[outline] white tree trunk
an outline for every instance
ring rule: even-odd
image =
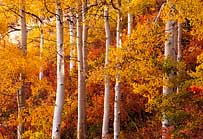
[[[180,22],[178,22],[178,35],[177,48],[177,61],[180,62],[182,58],[182,41],[181,43],[182,39],[182,26]]]
[[[70,9],[69,20],[69,32],[70,46],[70,75],[72,75],[73,70],[75,66],[75,58],[74,60],[75,56],[75,52],[74,41],[74,18],[72,13],[72,9]]]
[[[26,1],[22,0],[21,6],[22,4],[22,6],[20,10],[21,22],[21,47],[25,55],[26,55],[27,51],[27,35],[26,22],[25,7],[25,2]]]
[[[115,92],[114,109],[114,139],[119,139],[120,127],[120,76],[118,72],[120,65],[117,64],[116,67],[117,65],[116,73],[117,71],[116,76]],[[121,43],[121,34],[122,36],[121,29],[121,10],[119,6],[117,21],[117,29],[116,40],[116,44],[117,48],[121,48],[122,44]]]
[[[87,46],[88,30],[86,18],[87,10],[87,1],[83,1],[82,8],[82,24],[83,22],[82,31],[82,51],[83,55],[82,53],[83,59],[83,93],[81,97],[82,97],[81,100],[83,101],[82,104],[83,113],[82,114],[83,119],[83,123],[82,121],[83,125],[82,124],[83,128],[83,137],[81,138],[85,139],[87,138],[86,135],[86,83],[88,67],[87,62]]]
[[[110,92],[110,78],[107,72],[105,75],[105,84],[104,101],[104,113],[103,118],[102,135],[102,139],[106,139],[109,137],[107,137],[109,130],[109,110],[110,106],[109,102]],[[108,9],[109,11],[108,6],[104,11],[105,30],[106,36],[106,47],[105,64],[105,68],[107,71],[107,67],[109,62],[109,51],[111,38],[110,33],[110,31],[109,16]]]
[[[82,40],[82,28],[81,24],[82,19],[80,14],[79,16],[77,13],[76,17],[77,23],[77,48],[78,66],[78,117],[77,134],[77,138],[80,139],[85,139],[86,137],[86,128],[85,123],[86,125],[85,118],[85,77],[83,67],[83,63]]]
[[[54,114],[52,132],[52,139],[60,139],[60,130],[62,114],[63,107],[64,101],[64,47],[63,36],[64,38],[63,31],[63,17],[62,10],[60,5],[60,1],[58,0],[56,0],[56,23],[57,47],[57,85],[56,96],[56,100],[54,110]]]
[[[24,131],[24,124],[22,120],[21,122],[22,118],[22,112],[25,107],[25,97],[24,82],[21,87],[17,93],[18,112],[18,119],[21,119],[18,124],[17,129],[17,137],[18,139],[22,139],[22,135]],[[26,55],[27,51],[27,38],[26,21],[25,6],[25,2],[26,1],[22,0],[20,2],[20,12],[21,26],[20,24],[21,28],[21,42],[20,47],[22,50],[24,55]],[[25,77],[24,78],[24,73],[20,73],[19,81],[23,81]]]
[[[40,36],[40,60],[42,60],[42,54],[44,42],[44,36],[43,27],[43,23],[39,22]],[[43,76],[43,69],[42,65],[40,65],[39,76],[39,80],[42,80]]]
[[[128,35],[131,35],[132,31],[132,17],[131,13],[128,13]]]
[[[167,21],[166,24],[165,29],[165,33],[167,38],[165,42],[165,48],[164,53],[165,59],[169,59],[174,61],[176,60],[176,56],[174,40],[175,26],[175,22],[173,21]],[[176,75],[174,74],[175,72],[173,68],[171,71],[166,71],[168,72],[164,74],[164,81],[163,92],[163,96],[166,96],[174,92],[174,87],[169,85],[174,77]],[[164,111],[163,113],[162,128],[163,128],[162,137],[162,139],[165,139],[167,134],[168,128],[170,125],[170,121],[166,115]]]
[[[167,38],[165,42],[165,48],[164,53],[165,59],[175,60],[176,54],[175,50],[174,37],[175,22],[173,21],[169,21],[166,23],[165,30],[166,36]],[[172,91],[173,93],[173,88],[166,86],[164,86],[163,89],[163,95],[167,95],[171,93]],[[174,72],[173,74],[174,71],[170,71],[170,75],[169,73],[170,78],[169,79],[173,78],[170,76],[174,76]],[[167,74],[166,76],[168,76]]]
[[[181,62],[182,58],[182,26],[180,22],[178,22],[178,23],[177,27],[178,25],[178,29],[177,44],[177,62]],[[177,86],[177,93],[179,93],[180,89],[179,87],[180,83],[178,81]],[[180,74],[177,70],[177,76],[181,75]]]
[[[130,12],[130,8],[128,6],[128,31],[127,29],[128,33],[128,36],[130,36],[132,32],[132,22],[133,22],[131,13]],[[128,0],[128,3],[130,3],[130,0]]]
[[[87,5],[84,1],[82,7],[82,19],[83,27],[82,40],[83,58],[83,68],[85,79],[87,75],[86,76],[87,72],[87,42],[88,32],[88,28],[86,24],[87,20],[86,22],[87,7]]]

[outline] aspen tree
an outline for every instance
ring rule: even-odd
[[[80,12],[81,5],[82,7],[82,14],[78,13],[77,16],[77,47],[78,65],[78,117],[77,134],[77,138],[80,139],[86,139],[86,86],[87,68],[87,43],[88,29],[86,23],[87,5],[87,1],[82,0],[84,1],[78,1],[78,12]]]
[[[174,43],[173,38],[174,40],[173,34],[174,36],[173,32],[174,28],[174,21],[167,21],[165,29],[166,37],[167,35],[167,40],[165,42],[165,48],[164,53],[165,59],[170,58],[170,59],[174,58]],[[167,86],[163,86],[163,95],[165,96],[173,92],[173,88]],[[171,71],[169,75],[165,74],[166,77],[164,78],[171,79],[173,79],[171,78],[175,75],[171,73],[173,72]],[[169,83],[168,81],[167,83]]]
[[[83,81],[84,83],[82,98],[81,98],[83,102],[81,103],[83,103],[81,108],[83,109],[82,117],[83,121],[82,124],[83,122],[82,128],[83,126],[83,139],[87,138],[86,135],[86,83],[88,67],[87,62],[87,46],[88,30],[86,18],[87,10],[87,1],[85,0],[83,0],[82,5],[82,25],[83,23],[82,28],[82,51],[83,55],[82,53],[83,59]]]
[[[131,35],[132,31],[132,24],[133,20],[132,22],[132,16],[129,10],[129,6],[128,9],[128,33],[126,34]],[[130,0],[128,0],[128,3],[130,3]]]
[[[77,44],[77,49],[78,67],[78,117],[77,134],[77,138],[80,139],[85,139],[86,137],[85,117],[85,91],[84,93],[85,87],[85,81],[83,67],[83,60],[82,43],[82,28],[81,24],[82,18],[80,14],[77,14],[76,17],[77,34],[77,38],[76,42]]]
[[[72,8],[70,8],[69,19],[69,33],[70,47],[70,68],[69,66],[70,70],[70,76],[72,74],[73,70],[73,69],[75,66],[74,58],[75,56],[74,40],[74,17],[72,12]]]
[[[115,91],[114,110],[114,139],[119,139],[120,127],[120,74],[118,73],[120,65],[117,62],[116,69],[117,67],[116,71],[117,70],[116,76]],[[122,19],[121,14],[121,0],[118,0],[117,17],[117,23],[116,44],[117,49],[120,49],[122,47],[121,36],[122,32],[121,34],[121,23]]]
[[[86,21],[87,23],[86,19],[87,9],[87,2],[84,0],[82,3],[82,25],[83,23],[82,30],[82,44],[83,60],[83,69],[85,78],[86,80],[87,72],[87,44],[88,32],[88,28],[86,24],[87,24]]]
[[[182,41],[181,43],[182,37],[182,26],[180,22],[178,22],[177,26],[178,24],[178,33],[177,40],[178,38],[177,43],[177,61],[180,62],[182,58]]]
[[[72,84],[71,86],[72,82],[71,80],[72,80],[74,68],[76,68],[76,58],[75,60],[76,54],[76,48],[74,42],[75,44],[75,40],[74,36],[75,38],[74,23],[74,18],[75,20],[73,13],[73,8],[71,7],[69,12],[67,22],[68,20],[69,26],[69,56],[70,54],[69,61],[69,68],[68,66],[69,73],[67,74],[68,78],[69,89],[67,90],[71,91],[72,89],[71,90]]]
[[[178,22],[177,25],[178,34],[177,35],[177,62],[181,62],[182,58],[182,41],[181,43],[182,39],[182,26],[180,22]],[[177,92],[178,94],[180,90],[179,85],[181,83],[177,83]],[[179,75],[179,72],[177,72],[177,75]]]
[[[43,23],[39,22],[40,36],[40,60],[42,60],[42,54],[44,42],[44,34],[43,27]],[[40,65],[39,76],[39,80],[42,80],[43,76],[43,69],[42,65]]]
[[[56,5],[56,29],[57,47],[57,85],[56,96],[56,100],[54,108],[53,126],[52,129],[52,139],[60,139],[60,130],[61,125],[62,113],[64,101],[64,43],[63,36],[64,38],[63,31],[63,14],[62,12],[60,0],[57,0],[55,1]]]
[[[22,137],[24,130],[23,118],[22,117],[23,110],[25,107],[25,97],[24,80],[24,73],[20,73],[20,78],[19,76],[20,81],[24,82],[23,83],[17,94],[18,111],[18,117],[19,121],[17,129],[17,137],[18,139],[22,139]],[[24,0],[20,0],[20,21],[21,35],[21,39],[20,48],[22,49],[24,56],[26,56],[27,50],[27,36],[26,21],[25,6],[25,2]]]
[[[173,42],[177,42],[173,39],[175,39],[174,34],[175,36],[175,21],[174,21],[171,19],[169,19],[165,24],[165,31],[166,39],[165,43],[164,54],[165,60],[174,61],[176,60],[175,43]],[[175,75],[175,69],[173,68],[170,69],[170,71],[165,71],[164,76],[163,94],[163,96],[166,96],[174,92],[174,88],[172,84],[172,81]],[[167,116],[165,112],[163,112],[162,129],[163,127],[162,135],[162,139],[166,139],[167,137],[168,132],[170,124],[170,120]],[[169,13],[169,17],[173,16],[171,14],[173,13]],[[170,2],[169,5],[170,7]],[[171,6],[170,8],[172,8]],[[168,4],[168,1],[167,2]]]
[[[110,92],[110,78],[108,74],[108,73],[106,70],[105,77],[105,84],[104,101],[104,113],[103,118],[102,133],[102,137],[103,139],[107,139],[109,137],[107,137],[109,130],[109,110],[110,106],[109,102]],[[107,68],[109,61],[109,52],[111,37],[110,32],[109,15],[109,8],[107,7],[105,7],[104,12],[105,29],[106,37],[106,46],[105,63],[105,69],[107,70]]]

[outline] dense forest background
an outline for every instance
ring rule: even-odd
[[[203,15],[203,0],[197,0],[110,0],[83,1],[65,0],[12,0],[0,0],[0,7],[0,134],[0,139],[72,139],[76,138],[81,139],[113,139],[166,139],[170,138],[179,139],[203,139],[203,133]]]

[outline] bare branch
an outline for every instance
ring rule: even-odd
[[[42,23],[44,22],[40,19],[41,18],[36,15],[32,13],[24,11],[24,9],[23,12],[25,12],[25,13],[30,15],[34,17],[40,21],[40,23]]]
[[[158,14],[154,20],[154,23],[158,23],[157,22],[163,9],[166,3],[164,2],[161,6],[160,10],[159,10]]]
[[[47,11],[48,12],[54,15],[55,16],[57,16],[55,13],[50,11],[47,6],[46,1],[47,0],[44,0],[44,6]]]
[[[118,9],[113,2],[113,0],[111,0],[112,7],[117,10],[119,11],[119,7]]]

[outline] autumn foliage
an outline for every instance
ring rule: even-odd
[[[167,130],[167,138],[182,139],[203,139],[203,133],[203,37],[202,39],[203,32],[202,28],[203,24],[203,2],[200,0],[171,0],[177,9],[173,11],[174,17],[174,21],[179,22],[183,25],[182,36],[183,57],[181,62],[164,61],[164,43],[166,39],[165,33],[164,22],[169,18],[165,16],[169,9],[165,6],[156,24],[154,21],[164,0],[133,0],[129,3],[122,1],[123,5],[122,44],[122,48],[116,49],[115,43],[116,25],[115,20],[116,18],[115,9],[110,8],[110,20],[112,40],[109,58],[109,64],[104,69],[105,53],[105,39],[102,2],[90,9],[88,15],[89,28],[88,45],[88,54],[87,58],[88,70],[86,82],[87,122],[87,133],[88,139],[100,139],[102,126],[104,93],[104,76],[107,72],[110,77],[110,105],[109,128],[109,137],[113,138],[113,114],[115,75],[119,73],[121,77],[121,106],[120,119],[121,126],[120,139],[157,139],[162,137],[163,130],[162,125],[162,114],[164,111],[172,124]],[[11,1],[5,0],[0,3],[0,114],[0,139],[13,139],[17,138],[17,126],[20,120],[24,122],[25,129],[23,134],[23,138],[28,139],[51,139],[51,133],[55,101],[56,81],[56,50],[55,21],[51,13],[55,10],[52,6],[54,1],[48,0],[44,3],[40,1],[27,1],[27,21],[30,26],[28,26],[28,46],[27,55],[22,54],[17,43],[10,40],[8,32],[12,30],[18,23],[18,15],[16,15],[18,1],[11,4],[7,4]],[[69,65],[70,61],[69,36],[67,19],[64,23],[65,71],[65,101],[62,115],[61,134],[61,139],[73,139],[77,137],[77,110],[78,104],[77,99],[77,66],[75,66],[71,75]],[[175,67],[177,74],[170,85],[179,85],[179,93],[175,91],[167,97],[162,96],[163,78],[163,74]],[[22,118],[18,118],[17,101],[16,93],[24,84],[26,103],[25,109],[22,112]],[[41,57],[39,49],[40,42],[39,35],[38,19],[30,14],[31,12],[47,22],[43,27],[44,31],[45,40]],[[126,32],[127,26],[127,12],[129,9],[133,16],[133,31],[129,37]],[[77,7],[75,1],[63,1],[62,7],[66,15],[69,5]],[[39,70],[43,66],[43,79],[39,80]],[[25,80],[19,80],[19,73],[25,74]],[[78,62],[76,57],[72,61]],[[187,18],[190,22],[186,23]],[[5,13],[1,12],[5,9]]]

